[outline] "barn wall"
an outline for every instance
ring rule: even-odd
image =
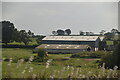
[[[95,42],[95,50],[96,52],[99,48],[100,38],[98,38]]]
[[[69,50],[65,49],[67,50],[63,49],[65,50],[57,49],[47,49],[47,52],[52,53],[75,53],[83,51],[83,49],[75,50]]]
[[[76,44],[74,45],[79,44],[85,44],[89,45],[94,48],[95,48],[95,41],[64,41],[52,40],[44,40],[43,39],[42,44],[72,44],[72,45]]]

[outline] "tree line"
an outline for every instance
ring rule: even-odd
[[[82,36],[105,36],[105,39],[108,40],[114,40],[114,36],[117,35],[118,35],[119,38],[120,31],[119,33],[118,29],[111,29],[111,31],[107,32],[104,30],[102,30],[98,33],[100,34],[96,34],[92,32],[79,31],[79,35]],[[59,29],[55,31],[52,31],[52,34],[55,35],[71,35],[71,29],[61,30],[63,29]]]
[[[28,39],[32,36],[34,36],[34,32],[33,34],[30,30],[28,32],[24,30],[19,30],[16,28],[15,28],[14,24],[9,21],[1,21],[0,24],[2,24],[2,26],[0,26],[1,28],[0,29],[2,29],[2,43],[5,43],[7,46],[8,43],[16,41],[17,42],[21,43],[22,42],[26,45],[32,40]]]
[[[2,24],[0,27],[1,30],[2,28],[1,32],[2,30],[2,43],[5,43],[7,46],[7,43],[10,43],[15,41],[16,42],[22,43],[20,42],[22,42],[26,45],[31,41],[30,37],[35,37],[34,33],[29,30],[30,31],[21,30],[17,30],[19,29],[15,28],[14,24],[9,21],[1,21],[0,24]],[[119,34],[120,34],[120,33],[117,29],[113,29],[109,32],[104,31],[106,30],[101,30],[98,35],[99,37],[99,35],[106,36],[105,39],[108,40],[114,40],[114,35]],[[55,31],[52,31],[52,34],[55,35],[71,35],[72,32],[71,29],[61,30],[63,29],[59,29]],[[81,31],[80,30],[79,35],[84,36],[84,35],[86,36],[90,36],[97,35],[92,32],[89,32]],[[37,39],[36,40],[39,45],[40,43],[40,41],[46,36],[36,36]]]
[[[71,34],[71,30],[70,29],[66,29],[65,31],[61,29],[56,30],[58,31],[52,31],[52,34],[55,35],[70,35]]]

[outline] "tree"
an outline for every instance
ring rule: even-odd
[[[94,35],[94,33],[93,32],[89,32],[90,35]]]
[[[31,33],[32,37],[34,36],[34,33]]]
[[[84,35],[84,32],[82,31],[78,32],[81,34],[79,35]]]
[[[113,34],[120,32],[116,29],[112,29],[111,32]]]
[[[108,32],[104,34],[105,36],[105,40],[113,40],[113,34],[109,32]]]
[[[115,66],[118,66],[119,70],[120,68],[120,49],[119,51],[120,47],[120,44],[119,44],[115,45],[115,47],[113,53],[107,54],[103,56],[102,57],[100,63],[101,66],[104,62],[106,64],[105,67],[112,68]]]
[[[34,32],[33,34],[29,29],[28,32],[27,32],[29,36],[29,37],[33,37],[34,36]]]
[[[52,31],[53,36],[54,35],[57,35],[57,32],[56,31]]]
[[[21,40],[20,33],[19,30],[18,32],[16,28],[13,35],[13,41],[19,42],[20,44]]]
[[[6,46],[8,42],[9,43],[13,41],[13,36],[15,29],[14,24],[9,21],[2,21],[1,23],[0,21],[0,25],[2,22],[2,27],[1,25],[2,29],[2,42],[6,44]]]
[[[37,50],[38,54],[38,56],[41,60],[43,62],[45,57],[46,51],[46,49],[42,48],[38,48],[38,52]]]
[[[28,34],[30,37],[32,34],[32,33],[29,29]]]
[[[36,41],[39,45],[40,43],[45,36],[38,36],[36,40]]]
[[[86,32],[86,35],[89,36],[90,34],[90,32]]]
[[[71,30],[70,29],[66,29],[65,31],[67,35],[70,35],[71,34]]]
[[[28,36],[26,31],[25,30],[21,30],[19,34],[20,38],[20,41],[24,43],[26,46],[31,40],[29,38],[29,36]]]
[[[60,29],[58,31],[57,29],[57,34],[60,35],[65,35],[65,31],[64,31]]]
[[[100,35],[104,35],[106,31],[105,30],[101,30],[100,33]]]

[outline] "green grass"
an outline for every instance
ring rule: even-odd
[[[45,58],[49,59],[53,59],[52,63],[51,61],[49,67],[50,68],[46,68],[46,62],[33,62],[29,64],[27,63],[29,62],[25,62],[21,64],[22,65],[17,68],[18,63],[16,62],[12,62],[11,65],[7,65],[11,62],[5,61],[3,61],[2,68],[2,75],[3,73],[2,77],[5,78],[5,77],[12,78],[29,78],[33,77],[34,74],[37,75],[37,78],[52,78],[49,76],[53,76],[55,78],[59,78],[59,77],[63,78],[67,78],[69,75],[73,77],[74,79],[74,77],[78,77],[80,75],[84,76],[84,74],[87,78],[87,76],[91,76],[92,74],[92,76],[97,75],[102,73],[102,72],[99,68],[98,70],[98,65],[95,61],[99,59],[88,60],[87,58],[68,58],[73,54],[49,54],[48,57]],[[16,59],[18,60],[19,58],[23,58],[23,59],[30,56],[35,56],[38,54],[33,54],[31,49],[24,49],[16,48],[18,49],[10,48],[3,48],[2,52],[3,58],[12,58],[16,60]],[[29,72],[30,69],[28,68],[32,67],[33,69],[33,71]],[[78,74],[76,74],[77,70],[79,70]],[[25,73],[21,73],[24,71],[25,69]],[[69,68],[67,67],[70,66]],[[73,73],[75,74],[72,74]]]
[[[30,38],[31,42],[28,43],[28,45],[38,45],[38,43],[36,41],[37,38]],[[10,45],[26,45],[22,42],[20,43],[18,42],[14,42],[16,41],[9,43],[7,44]],[[0,44],[5,44],[3,43],[2,43]]]
[[[113,45],[113,41],[106,41],[106,44],[109,45]]]
[[[11,58],[15,59],[16,58],[20,58],[29,57],[33,55],[32,53],[32,49],[27,49],[13,48],[3,48],[2,51],[2,57],[5,58]]]

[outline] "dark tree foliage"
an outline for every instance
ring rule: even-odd
[[[114,35],[111,33],[109,32],[104,34],[105,36],[105,40],[113,40]]]
[[[33,34],[30,30],[27,32],[29,37],[33,37],[34,36],[34,32]]]
[[[2,43],[6,43],[4,44],[8,45],[6,44],[14,41],[19,42],[23,42],[26,46],[30,40],[31,41],[29,38],[29,34],[33,35],[32,34],[30,30],[28,34],[25,30],[18,31],[14,26],[14,24],[9,21],[3,21],[1,22],[0,23],[1,24],[3,25],[1,27],[0,25],[0,29],[2,29]]]
[[[105,67],[112,68],[115,66],[118,66],[120,70],[120,43],[118,44],[116,44],[114,50],[112,54],[108,54],[104,55],[101,59],[100,64],[101,66],[104,62],[106,64]]]
[[[67,35],[70,35],[71,34],[71,30],[70,29],[66,29],[65,31]]]
[[[113,53],[113,57],[114,55],[116,62],[115,60],[115,65],[117,65],[120,69],[120,43],[116,45],[115,48],[114,52]]]
[[[36,40],[38,44],[41,44],[42,39],[46,36],[38,36]]]
[[[81,34],[79,35],[84,35],[84,32],[82,31],[78,32]]]
[[[104,35],[105,31],[106,30],[101,30],[100,33],[100,35]]]
[[[29,29],[28,34],[30,37],[32,33]]]
[[[19,30],[18,32],[16,28],[13,35],[13,40],[17,42],[21,42],[20,38],[21,38]]]
[[[14,24],[9,21],[2,21],[1,23],[0,21],[0,25],[2,22],[2,26],[1,25],[0,27],[2,27],[2,39],[2,43],[5,43],[7,46],[7,43],[9,43],[13,41],[13,36],[15,29]]]
[[[57,32],[56,31],[52,31],[53,36],[54,35],[57,35]]]
[[[65,31],[64,31],[60,29],[58,31],[57,29],[57,34],[60,35],[65,35]]]
[[[113,34],[120,32],[116,29],[112,29],[111,32]]]
[[[29,37],[26,31],[25,30],[21,30],[19,33],[20,39],[20,41],[24,43],[26,46],[31,40],[29,38]]]

